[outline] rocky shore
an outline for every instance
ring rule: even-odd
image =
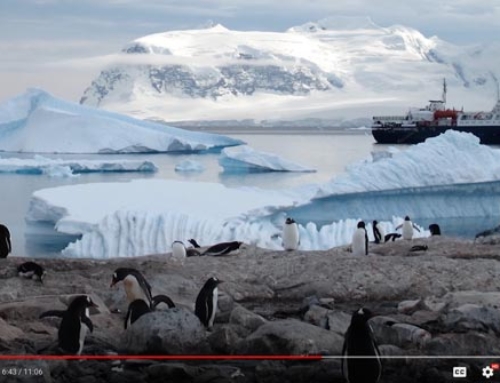
[[[1,260],[4,266],[0,269],[0,354],[48,355],[56,352],[58,318],[37,319],[43,311],[64,308],[75,294],[90,294],[99,307],[90,312],[95,331],[87,337],[83,355],[173,355],[177,354],[226,355],[340,355],[352,311],[365,306],[378,315],[370,321],[382,353],[399,359],[384,359],[382,382],[452,382],[452,366],[468,366],[468,376],[481,381],[481,370],[488,362],[500,362],[500,357],[495,360],[466,358],[472,355],[500,355],[500,253],[498,245],[441,237],[432,237],[411,242],[399,241],[371,246],[369,257],[354,257],[344,247],[323,251],[273,251],[252,247],[243,248],[239,255],[223,257],[193,257],[180,260],[165,254],[130,259],[120,258],[104,261],[85,259],[42,259],[38,261],[48,271],[43,283],[17,277],[16,266],[27,259],[13,257]],[[77,383],[124,382],[281,382],[343,382],[339,359],[290,361],[280,360],[166,361],[137,359],[132,356],[124,360],[28,361],[3,360],[1,382],[73,382]],[[173,310],[160,305],[157,311],[145,315],[125,331],[123,324],[127,304],[123,286],[109,287],[113,271],[119,267],[132,267],[141,271],[152,285],[153,294],[167,294],[177,305]],[[205,331],[193,313],[195,299],[205,280],[212,276],[221,279],[219,306],[213,331]],[[429,250],[410,252],[413,245],[427,245]],[[437,359],[444,355],[459,355],[461,359]],[[411,358],[420,355],[436,357],[432,359]],[[500,372],[488,381],[500,381]]]

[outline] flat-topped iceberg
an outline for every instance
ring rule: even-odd
[[[11,152],[66,153],[128,153],[151,152],[195,152],[213,150],[218,150],[224,147],[243,144],[243,141],[220,135],[189,131],[153,122],[144,121],[123,115],[58,99],[44,91],[36,89],[30,89],[23,94],[0,104],[0,150]]]
[[[0,173],[33,174],[66,175],[64,176],[75,174],[100,172],[104,173],[113,172],[155,172],[159,169],[152,161],[132,160],[74,160],[52,159],[41,156],[36,156],[30,159],[16,158],[0,158]]]
[[[226,148],[222,150],[219,160],[219,164],[224,168],[224,172],[229,173],[260,172],[314,172],[315,170],[303,166],[282,158],[279,156],[274,154],[255,150],[247,145],[235,146],[237,147]]]

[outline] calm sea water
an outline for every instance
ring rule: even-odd
[[[282,157],[318,170],[314,173],[265,173],[234,175],[221,174],[222,169],[218,164],[218,154],[189,155],[171,154],[89,155],[43,155],[52,158],[85,159],[113,158],[119,159],[152,160],[159,168],[159,172],[152,174],[131,173],[85,174],[72,178],[49,177],[44,175],[30,175],[0,174],[2,188],[0,196],[0,221],[8,226],[11,230],[13,246],[13,255],[48,256],[55,256],[71,238],[62,234],[56,235],[51,224],[34,226],[26,224],[25,219],[32,193],[40,189],[73,184],[99,182],[117,182],[140,178],[174,179],[179,180],[218,182],[230,187],[241,186],[252,186],[264,188],[285,188],[310,183],[325,182],[344,171],[345,166],[368,157],[371,152],[388,149],[385,145],[376,145],[370,133],[358,134],[314,134],[310,135],[256,134],[239,134],[234,136],[243,140],[257,150],[272,152]],[[195,160],[203,164],[207,170],[201,173],[179,173],[174,171],[175,165],[186,159]],[[17,157],[32,158],[34,154],[0,153],[0,157]],[[482,226],[491,227],[490,222],[481,222]]]

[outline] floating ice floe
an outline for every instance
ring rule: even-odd
[[[184,160],[177,164],[176,163],[175,170],[177,172],[185,172],[189,173],[192,172],[197,173],[202,172],[205,170],[205,166],[200,163],[200,162],[193,160]]]
[[[243,141],[220,135],[190,131],[141,120],[119,114],[58,99],[44,91],[36,89],[30,89],[23,94],[0,104],[0,150],[11,152],[66,153],[129,153],[152,152],[193,152],[219,150],[224,147],[243,144]]]
[[[219,163],[223,168],[226,173],[264,172],[315,172],[315,170],[292,162],[282,158],[279,156],[274,154],[256,150],[246,145],[239,146],[223,149],[219,159]]]
[[[156,172],[158,169],[156,165],[150,161],[132,160],[74,160],[52,159],[41,156],[36,156],[32,159],[10,158],[0,158],[0,173],[33,174],[46,174],[50,176],[58,176],[65,177],[75,175],[75,174],[100,172],[104,173],[111,172]]]

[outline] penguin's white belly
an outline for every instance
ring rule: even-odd
[[[138,299],[144,300],[149,306],[150,302],[147,296],[144,291],[134,278],[134,279],[126,277],[124,280],[124,285],[127,298],[129,304]]]
[[[403,223],[402,232],[403,239],[407,240],[411,240],[413,236],[413,228],[412,223],[406,221]]]
[[[283,233],[283,246],[285,250],[295,250],[298,248],[299,242],[299,232],[296,224],[291,224],[293,225],[285,225]]]
[[[81,321],[80,324],[81,324],[80,328],[79,341],[79,349],[77,353],[77,355],[81,355],[81,353],[83,349],[86,336],[89,329],[85,323]],[[89,317],[89,311],[87,308],[85,311],[85,316],[88,317]]]
[[[180,244],[174,244],[174,245],[172,248],[172,256],[176,258],[185,258],[186,256],[186,250],[184,246]]]
[[[353,235],[352,246],[352,253],[357,256],[366,255],[366,246],[365,231],[362,229],[357,229]]]
[[[211,328],[213,327],[213,323],[215,318],[216,310],[217,312],[218,294],[218,288],[216,287],[213,291],[213,300],[212,313],[210,313],[210,316],[209,323],[208,327]]]

